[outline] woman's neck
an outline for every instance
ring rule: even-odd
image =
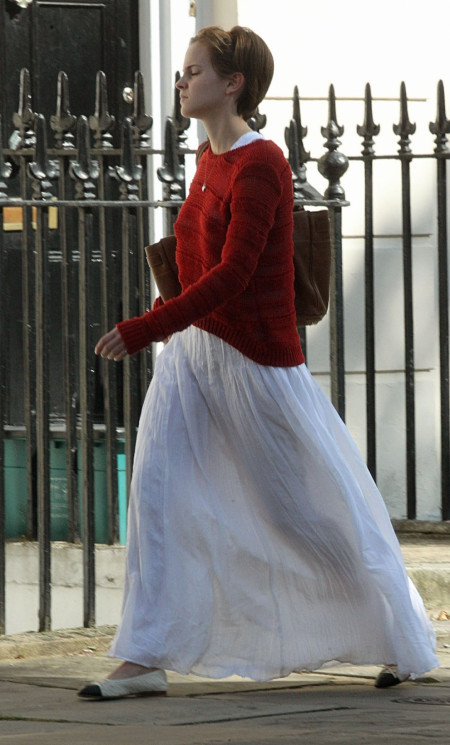
[[[247,124],[242,118],[235,116],[232,120],[226,121],[209,122],[203,121],[210,143],[213,154],[221,154],[228,151],[241,136],[251,131],[250,127]]]

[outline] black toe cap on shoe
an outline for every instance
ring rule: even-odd
[[[102,695],[100,687],[98,684],[89,684],[82,689],[78,692],[78,696],[84,698],[102,698]]]
[[[375,684],[375,688],[386,688],[394,686],[399,684],[403,681],[391,673],[385,672],[381,672],[376,679]]]

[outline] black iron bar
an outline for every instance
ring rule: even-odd
[[[441,480],[442,520],[450,520],[450,386],[449,363],[449,281],[448,258],[447,221],[447,183],[446,164],[445,160],[438,160],[438,272],[439,294],[439,335],[440,357],[440,409],[441,431]]]
[[[126,357],[123,363],[124,413],[125,443],[127,496],[129,494],[139,415],[140,393],[138,381],[139,369],[139,360],[136,356]],[[137,268],[136,259],[137,254],[136,247],[136,210],[127,204],[122,214],[122,305],[124,318],[130,318],[136,315],[138,311],[137,300],[135,292],[136,284],[136,272]]]
[[[1,321],[0,326],[0,635],[5,634],[6,605],[6,560],[5,553],[6,545],[5,541],[6,535],[6,487],[3,475],[5,471],[5,429],[7,394],[6,383],[8,376],[8,356],[6,352],[8,336],[6,326],[4,321],[8,304],[8,283],[6,279],[6,254],[4,245],[3,224],[3,210],[0,210],[0,317]],[[0,192],[2,188],[2,175],[0,169]],[[1,128],[0,130],[0,147],[1,145]]]
[[[78,215],[79,225],[79,369],[81,441],[82,487],[83,522],[83,553],[84,605],[83,622],[85,627],[95,626],[95,515],[93,429],[92,407],[95,365],[94,352],[92,343],[90,307],[92,300],[90,296],[91,255],[93,239],[92,226],[92,215],[88,209],[80,206]]]
[[[344,343],[344,320],[343,287],[342,246],[342,210],[339,206],[330,210],[330,227],[332,247],[332,255],[330,285],[330,362],[331,384],[331,400],[341,418],[345,421],[346,396],[345,391],[345,366]]]
[[[31,227],[31,206],[33,202],[27,199],[28,206],[22,209],[22,292],[23,326],[24,391],[24,419],[26,435],[27,502],[27,536],[29,540],[37,540],[36,469],[36,335],[34,299],[35,295],[35,263],[33,259],[33,239]],[[29,183],[27,175],[28,162],[26,158],[20,157],[20,186],[21,194],[29,196]]]
[[[149,230],[147,209],[137,208],[137,247],[136,245],[137,256],[138,315],[141,315],[151,308],[151,273],[146,260],[145,251],[145,247],[148,242]],[[139,373],[140,387],[140,406],[142,406],[149,384],[153,374],[153,345],[150,345],[140,357],[140,369]],[[139,184],[139,199],[142,199],[143,191],[146,190],[146,175],[144,175]],[[144,174],[146,174],[144,160],[140,159]]]
[[[449,154],[447,136],[450,132],[450,120],[447,119],[445,107],[445,95],[443,83],[441,79],[438,84],[437,95],[437,113],[435,122],[431,122],[429,126],[430,131],[435,135],[435,153],[437,160],[437,201],[438,217],[437,221],[438,237],[438,276],[439,328],[440,384],[440,420],[441,442],[441,500],[442,520],[450,520],[450,391],[449,368],[450,364],[449,353],[449,285],[447,219],[447,179],[446,158]]]
[[[108,511],[108,542],[112,544],[118,541],[119,535],[118,504],[117,458],[118,449],[117,436],[118,417],[117,382],[118,372],[117,367],[108,360],[101,360],[103,390],[106,458],[106,484]],[[98,213],[99,223],[98,228],[101,254],[102,260],[100,273],[101,293],[101,330],[103,334],[115,325],[116,319],[117,288],[116,279],[116,259],[118,251],[116,247],[108,244],[107,231],[107,212],[103,206]],[[99,152],[98,157],[99,168],[98,191],[100,200],[104,201],[105,191],[105,170],[103,156]]]
[[[404,303],[404,330],[405,386],[406,426],[406,462],[407,514],[408,519],[415,519],[416,515],[416,448],[415,425],[415,369],[414,346],[413,295],[412,254],[411,205],[410,162],[407,158],[402,160],[401,166],[402,174],[402,211],[403,233],[403,281]]]
[[[373,217],[373,164],[371,158],[366,158],[365,163],[365,254],[364,260],[365,264],[365,345],[366,367],[366,419],[367,465],[373,478],[376,479],[376,410],[375,365],[375,329],[374,266]]]
[[[441,480],[442,520],[450,520],[450,386],[449,363],[449,281],[448,258],[447,219],[447,185],[446,162],[442,159],[438,159],[437,165],[438,233],[438,276],[439,298],[439,338],[440,360],[440,417],[441,439]]]
[[[365,206],[364,210],[365,224],[364,241],[365,249],[364,253],[365,299],[365,353],[366,375],[366,440],[367,452],[366,459],[368,468],[373,478],[376,479],[376,388],[375,365],[375,307],[374,284],[374,232],[373,209],[373,179],[374,137],[380,133],[380,126],[374,123],[372,109],[372,97],[370,85],[366,83],[364,124],[357,127],[357,134],[363,137],[364,189]]]
[[[35,261],[36,265],[35,306],[36,334],[36,430],[38,524],[40,597],[39,614],[39,631],[47,631],[51,629],[51,507],[50,484],[49,399],[49,330],[48,325],[49,275],[47,256],[48,222],[48,207],[36,209]]]
[[[61,322],[63,361],[64,407],[66,427],[66,478],[68,521],[68,542],[77,542],[80,538],[80,530],[78,484],[77,434],[76,428],[77,422],[77,387],[75,357],[75,344],[76,330],[73,310],[74,264],[71,250],[68,239],[68,224],[66,208],[60,208],[58,215],[59,236],[61,255]],[[66,193],[67,168],[68,162],[67,158],[59,158],[59,165],[60,176],[58,188],[58,198],[64,201]]]
[[[400,137],[399,142],[400,147],[398,152],[401,165],[403,260],[404,339],[405,391],[406,425],[406,469],[407,519],[416,519],[416,446],[415,423],[415,370],[414,345],[413,290],[412,254],[411,195],[410,165],[413,157],[410,146],[410,135],[414,134],[416,126],[409,121],[406,90],[406,85],[402,82],[400,92],[400,120],[398,125],[393,125],[394,133]]]

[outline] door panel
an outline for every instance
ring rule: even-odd
[[[124,102],[122,96],[123,87],[133,81],[134,72],[139,68],[138,41],[138,0],[106,0],[102,2],[65,0],[35,0],[27,9],[21,9],[10,0],[0,0],[0,110],[3,116],[4,142],[11,132],[13,112],[17,111],[20,70],[25,67],[30,70],[33,109],[48,118],[55,113],[57,75],[61,69],[69,76],[70,104],[72,112],[76,115],[93,113],[95,96],[95,78],[98,70],[104,70],[108,83],[108,99],[110,112],[119,119],[131,111],[131,105]]]

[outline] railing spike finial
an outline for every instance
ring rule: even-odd
[[[393,125],[393,130],[396,135],[400,137],[399,142],[400,147],[398,152],[401,154],[411,154],[410,141],[410,135],[414,134],[416,130],[416,123],[410,123],[408,111],[408,102],[405,82],[402,80],[400,91],[400,120],[398,125]]]
[[[295,85],[293,96],[293,116],[291,121],[295,121],[295,130],[299,162],[299,166],[302,166],[310,160],[310,153],[306,151],[303,144],[303,140],[306,136],[308,131],[307,128],[302,126],[300,108],[300,100],[298,87]],[[291,149],[289,145],[292,127],[290,126],[285,128],[285,141],[290,153]]]
[[[140,71],[136,71],[134,79],[134,105],[132,123],[135,134],[136,140],[140,147],[148,147],[149,143],[149,135],[146,134],[153,124],[153,118],[145,113],[144,77]]]
[[[51,128],[55,133],[56,146],[65,149],[72,149],[74,145],[74,137],[73,133],[78,118],[70,113],[69,93],[69,83],[67,74],[63,71],[58,72],[57,87],[57,93],[56,114],[51,116],[50,123]]]
[[[334,86],[332,83],[329,87],[329,114],[328,127],[334,126],[338,137],[342,136],[344,132],[344,126],[340,126],[337,122],[336,105],[336,98]],[[323,129],[321,134],[324,134]]]
[[[323,199],[323,196],[313,187],[308,182],[306,176],[306,166],[304,161],[301,156],[299,144],[298,129],[297,123],[295,119],[291,119],[289,128],[285,128],[285,138],[288,149],[288,160],[291,167],[293,184],[294,196],[294,200],[303,199]]]
[[[45,117],[40,114],[36,116],[36,135],[35,160],[28,165],[29,172],[33,182],[33,195],[36,199],[49,200],[52,198],[51,187],[51,180],[56,179],[59,175],[59,167],[57,161],[50,160],[48,157],[47,143],[46,122]]]
[[[430,122],[429,127],[430,132],[435,135],[436,153],[448,152],[447,137],[446,135],[450,133],[450,120],[448,120],[446,116],[445,95],[443,80],[439,80],[437,91],[437,110],[435,122]]]
[[[256,112],[247,120],[247,124],[253,131],[258,132],[265,127],[267,123],[267,119],[266,115],[260,113],[259,108],[257,108]]]
[[[13,114],[13,123],[18,132],[19,137],[14,149],[33,147],[35,143],[34,127],[37,115],[33,112],[31,91],[30,74],[28,68],[22,68],[20,72],[19,104],[18,111]]]
[[[343,133],[345,128],[337,123],[336,106],[336,100],[334,86],[330,84],[329,93],[329,117],[327,126],[321,128],[321,133],[326,139],[325,146],[329,151],[320,158],[318,164],[318,171],[329,181],[329,185],[325,192],[325,199],[341,201],[345,200],[345,192],[340,183],[340,178],[346,171],[348,167],[348,158],[343,154],[338,152],[338,148],[342,142],[338,139]]]
[[[96,87],[95,108],[94,115],[89,116],[89,125],[94,134],[96,148],[106,147],[104,148],[112,147],[112,136],[109,132],[115,127],[115,117],[111,115],[108,110],[107,82],[105,73],[98,70],[96,78]]]
[[[378,135],[380,131],[380,125],[376,125],[373,118],[372,99],[371,87],[368,82],[365,87],[365,96],[364,119],[363,125],[357,125],[357,134],[363,138],[363,147],[362,154],[365,156],[370,156],[374,154],[374,137]]]
[[[78,158],[75,160],[71,160],[69,171],[70,175],[75,181],[75,195],[77,199],[96,199],[94,182],[99,178],[99,166],[98,161],[92,159],[91,155],[90,136],[90,132],[87,118],[84,115],[78,118],[77,127],[77,142]]]
[[[293,118],[296,122],[297,127],[297,131],[299,139],[302,140],[307,136],[308,131],[307,127],[303,127],[301,121],[300,102],[300,98],[298,86],[295,86],[293,96]],[[309,159],[309,152],[308,155],[308,161]]]
[[[123,123],[122,128],[122,143],[121,141],[122,157],[121,164],[110,169],[111,175],[120,181],[120,189],[121,199],[125,201],[134,201],[138,200],[138,184],[142,177],[143,171],[142,165],[136,164],[133,146],[133,138],[132,121],[130,118],[126,118]]]
[[[5,162],[3,151],[2,121],[1,113],[0,116],[0,199],[7,199],[7,185],[4,180],[6,180],[10,178],[12,171],[12,164]]]
[[[165,130],[164,155],[164,165],[156,170],[159,179],[164,185],[165,198],[169,200],[181,200],[185,198],[184,175],[185,171],[183,165],[180,161],[177,145],[177,135],[176,128],[171,118],[167,116]]]

